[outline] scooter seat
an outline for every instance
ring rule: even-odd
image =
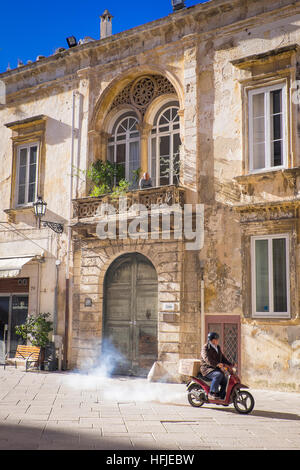
[[[205,376],[204,376],[199,372],[197,376],[197,378],[198,378],[204,381],[205,382],[209,383],[213,380],[212,379]]]

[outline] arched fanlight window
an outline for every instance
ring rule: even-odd
[[[179,184],[179,169],[180,161],[179,157],[180,137],[180,125],[178,112],[179,108],[178,102],[172,102],[164,106],[156,115],[151,133],[151,144],[150,148],[151,156],[149,164],[151,176],[153,183],[157,186],[173,184]]]
[[[124,166],[124,177],[129,181],[133,181],[134,177],[134,171],[140,167],[140,133],[137,127],[138,121],[135,115],[128,113],[121,116],[115,123],[111,136],[108,140],[108,160],[110,161]]]

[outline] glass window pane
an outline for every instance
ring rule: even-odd
[[[160,156],[169,156],[170,152],[170,136],[164,136],[160,137]]]
[[[282,153],[282,141],[280,140],[278,141],[272,142],[271,147],[271,166],[279,166],[283,164]]]
[[[179,119],[178,113],[178,109],[176,108],[172,108],[172,120],[174,121],[178,121]]]
[[[254,94],[253,97],[253,117],[264,117],[265,113],[265,106],[264,101],[265,95],[264,93],[260,93],[258,94]]]
[[[129,146],[129,176],[128,174],[129,181],[135,180],[135,176],[133,172],[139,168],[140,166],[139,142],[131,142]],[[138,178],[137,181],[133,182],[132,188],[137,188],[138,184]]]
[[[287,283],[286,260],[286,239],[284,238],[282,239],[273,239],[273,281],[274,303],[274,312],[287,312]]]
[[[20,166],[19,171],[19,185],[21,185],[25,184],[26,180],[26,166]]]
[[[170,182],[170,165],[169,156],[161,156],[160,159],[160,180],[159,184],[162,185],[168,185]]]
[[[270,98],[271,114],[281,113],[282,111],[282,91],[281,89],[279,90],[275,90],[270,92]]]
[[[28,315],[28,296],[12,296],[12,309],[11,326],[10,351],[11,353],[16,350],[18,344],[24,344],[22,338],[15,333],[15,327],[25,323]]]
[[[178,134],[174,134],[173,137],[173,184],[179,184],[180,166],[179,149],[181,141],[180,140],[180,135]]]
[[[265,143],[260,143],[258,144],[254,144],[253,147],[253,169],[260,169],[265,168]]]
[[[170,122],[164,117],[166,116],[162,115],[159,121],[159,125],[167,124]]]
[[[282,138],[282,115],[280,114],[278,114],[273,116],[271,130],[271,139],[273,140],[277,140]]]
[[[27,162],[27,150],[28,149],[24,148],[20,150],[20,166],[26,166]]]
[[[124,144],[118,144],[117,147],[116,162],[119,163],[125,163],[126,157],[126,145]]]
[[[31,164],[29,168],[29,183],[35,183],[36,179],[36,164]]]
[[[153,185],[156,185],[156,140],[154,137],[151,142],[151,175]]]
[[[256,312],[269,312],[269,280],[268,257],[268,240],[255,240],[255,272],[256,294]]]
[[[168,121],[172,120],[171,119],[171,109],[169,109],[164,112],[164,116],[167,120]]]
[[[25,185],[20,185],[18,189],[18,204],[24,204],[25,202]]]
[[[30,148],[30,164],[35,164],[37,161],[37,146],[34,146]]]
[[[139,132],[137,131],[133,131],[135,132],[130,132],[130,138],[138,138],[139,136]]]
[[[160,185],[168,185],[170,182],[170,136],[161,136],[160,139],[159,151],[160,153]]]
[[[169,126],[160,126],[159,128],[159,132],[162,132],[160,133],[164,132],[168,132],[170,130]]]
[[[36,198],[36,184],[34,183],[30,184],[29,183],[28,197],[28,201],[26,202],[34,202]]]
[[[265,121],[263,117],[261,118],[254,118],[253,123],[253,142],[256,143],[260,143],[265,142]]]
[[[114,146],[108,146],[108,161],[112,163],[114,162]]]

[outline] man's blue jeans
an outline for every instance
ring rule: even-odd
[[[212,381],[210,387],[210,392],[213,393],[218,393],[219,391],[219,386],[221,386],[220,395],[221,399],[225,398],[226,390],[227,380],[224,374],[221,370],[214,370],[206,375],[206,377],[212,379]]]

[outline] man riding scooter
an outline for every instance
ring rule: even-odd
[[[210,393],[208,398],[213,399],[219,398],[223,400],[225,399],[226,391],[227,380],[224,374],[221,369],[225,364],[235,368],[236,364],[232,364],[224,355],[221,350],[220,346],[218,345],[219,339],[218,333],[214,332],[210,332],[208,335],[208,339],[207,343],[203,347],[201,353],[202,362],[200,367],[200,371],[203,376],[207,378],[212,380],[210,387]],[[220,393],[219,390],[219,386],[221,386]]]

